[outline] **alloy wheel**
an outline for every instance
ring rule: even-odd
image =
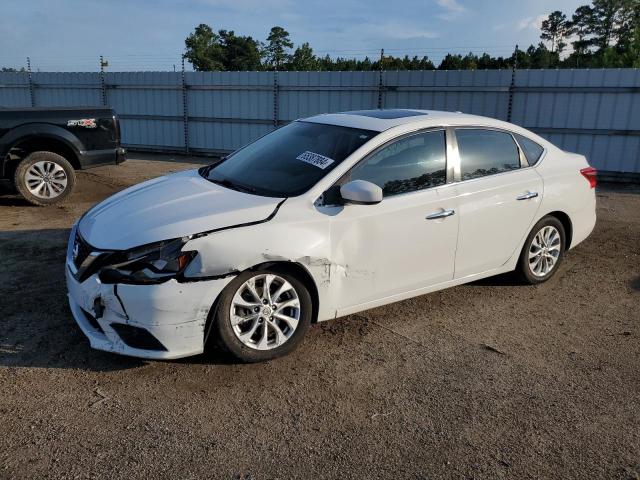
[[[557,263],[561,252],[561,237],[559,231],[553,226],[547,225],[538,231],[531,243],[528,254],[529,266],[530,270],[535,277],[543,277],[549,274],[553,270]]]
[[[244,282],[237,290],[231,303],[229,320],[236,336],[244,345],[257,350],[269,350],[279,347],[288,341],[295,332],[301,317],[300,299],[297,291],[287,280],[277,274],[261,274],[253,277]]]
[[[67,175],[63,168],[55,162],[47,161],[39,161],[30,166],[25,175],[25,184],[30,193],[39,198],[44,199],[52,199],[57,197],[63,193],[67,187],[68,180]]]

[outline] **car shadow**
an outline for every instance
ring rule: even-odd
[[[0,207],[4,206],[9,207],[28,207],[41,208],[31,204],[22,197],[16,194],[11,193],[4,195],[0,191]]]
[[[630,281],[630,286],[633,290],[640,291],[640,276],[639,276]]]
[[[493,286],[497,287],[502,286],[510,286],[512,287],[523,286],[525,285],[517,276],[514,272],[510,272],[486,278],[469,283],[468,285],[473,286]]]
[[[44,368],[69,369],[107,372],[137,368],[147,365],[150,361],[95,350],[90,347],[89,342],[75,322],[69,310],[64,275],[66,245],[69,233],[69,229],[45,229],[37,230],[0,231],[0,284],[2,288],[2,319],[0,323],[0,367]],[[236,362],[229,356],[215,348],[208,348],[206,354],[176,361],[185,364],[231,364]]]
[[[64,275],[64,260],[69,229],[0,231],[0,284],[2,288],[2,320],[0,324],[0,367],[35,367],[111,371],[137,367],[145,363],[139,360],[116,356],[91,350],[86,339],[75,323],[68,308]]]

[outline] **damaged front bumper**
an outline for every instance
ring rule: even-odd
[[[72,245],[67,253],[66,276],[70,309],[77,323],[90,342],[92,348],[125,355],[151,359],[175,359],[203,353],[206,321],[214,300],[231,279],[230,278],[183,283],[171,280],[161,284],[149,285],[103,284],[96,273],[80,283],[72,273],[73,266],[71,251]],[[71,231],[70,245],[75,237],[75,227]]]

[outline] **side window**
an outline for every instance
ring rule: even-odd
[[[381,149],[360,163],[351,171],[350,180],[367,180],[381,187],[385,197],[424,189],[446,183],[446,158],[445,135],[444,130],[416,134],[399,140]]]
[[[504,132],[480,129],[456,129],[456,135],[460,159],[461,180],[467,180],[495,174],[520,168],[520,161],[518,149],[511,135]]]
[[[534,165],[540,158],[544,150],[543,147],[528,138],[518,134],[514,134],[516,139],[523,151],[527,160],[529,165]]]

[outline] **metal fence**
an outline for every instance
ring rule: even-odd
[[[460,111],[503,119],[523,126],[547,138],[563,149],[585,154],[593,166],[605,171],[640,173],[640,69],[576,70],[398,71],[370,72],[105,72],[88,73],[38,72],[0,73],[0,106],[85,106],[108,105],[114,108],[122,118],[123,143],[128,147],[146,150],[221,153],[231,151],[289,121],[319,113],[363,109],[395,107]]]

